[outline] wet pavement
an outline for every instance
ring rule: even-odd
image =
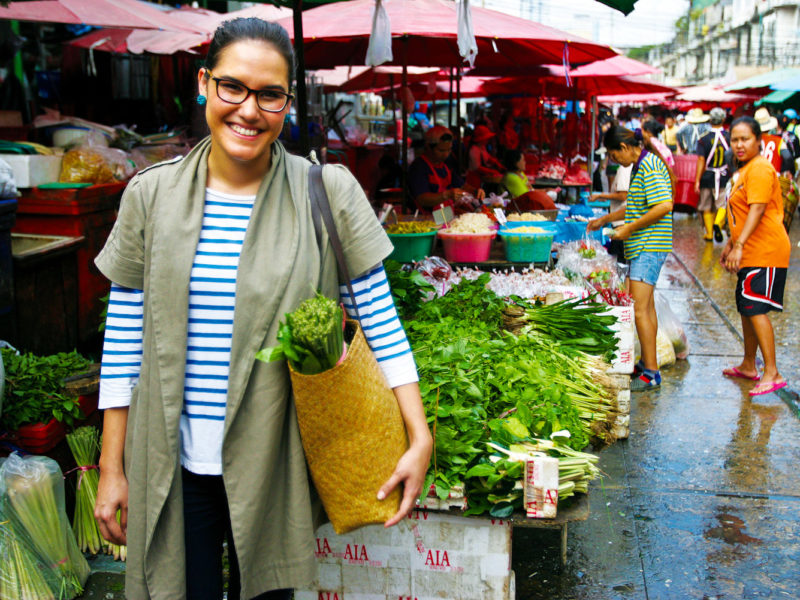
[[[684,325],[690,344],[690,357],[665,370],[661,390],[632,396],[630,436],[599,452],[605,479],[592,485],[590,518],[569,526],[567,565],[560,565],[558,531],[515,528],[512,561],[516,576],[516,599],[524,600],[702,599],[711,600],[800,598],[800,482],[798,471],[800,428],[795,391],[750,398],[746,392],[753,383],[722,377],[721,370],[741,359],[740,323],[733,297],[735,279],[718,264],[722,245],[703,242],[698,218],[676,215],[675,254],[668,259],[657,286]],[[785,296],[785,314],[771,313],[776,335],[779,370],[794,389],[800,386],[800,334],[795,326],[800,308],[800,224],[795,223],[792,233],[793,253]],[[84,598],[122,599],[121,573],[94,573]],[[109,570],[99,563],[95,571]]]
[[[632,395],[630,436],[600,452],[604,480],[590,490],[590,519],[569,526],[567,565],[560,566],[557,534],[527,529],[514,531],[513,561],[518,599],[703,599],[800,598],[800,479],[797,475],[800,430],[795,391],[750,398],[747,393],[753,382],[723,378],[720,370],[741,360],[741,325],[734,301],[735,276],[728,274],[718,263],[722,245],[703,242],[698,218],[678,214],[675,225],[675,252],[667,261],[657,286],[684,325],[692,351],[688,359],[664,370],[664,383],[659,391]],[[800,335],[795,325],[800,305],[800,225],[792,230],[793,256],[787,280],[784,314],[770,313],[775,331],[779,370],[795,390],[800,384]]]

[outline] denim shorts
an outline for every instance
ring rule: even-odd
[[[669,253],[667,252],[651,252],[643,251],[636,257],[629,261],[629,279],[633,281],[640,281],[655,286],[662,267]]]

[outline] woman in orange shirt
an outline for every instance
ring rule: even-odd
[[[729,272],[737,274],[736,303],[741,316],[744,339],[744,357],[741,363],[722,371],[727,376],[760,381],[748,394],[755,396],[773,392],[788,385],[779,373],[776,366],[774,334],[768,311],[782,311],[784,285],[790,257],[791,245],[783,223],[783,206],[780,186],[776,172],[771,163],[760,155],[761,130],[757,121],[751,117],[740,117],[733,122],[731,129],[731,146],[739,166],[731,179],[728,201],[728,220],[732,233],[721,255],[721,263]],[[760,347],[764,362],[763,375],[759,376],[756,364],[756,353]]]

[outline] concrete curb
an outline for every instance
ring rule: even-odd
[[[680,257],[673,250],[671,254],[692,279],[697,287],[707,299],[712,307],[730,330],[739,341],[743,343],[743,338],[741,334],[709,293],[703,284]],[[800,418],[800,394],[788,386],[773,393],[777,395],[788,405],[796,417]]]

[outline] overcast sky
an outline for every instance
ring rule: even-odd
[[[472,4],[524,17],[604,44],[624,48],[669,42],[674,36],[674,22],[688,11],[689,0],[638,0],[634,11],[626,17],[620,12],[605,6],[594,0],[471,0]]]

